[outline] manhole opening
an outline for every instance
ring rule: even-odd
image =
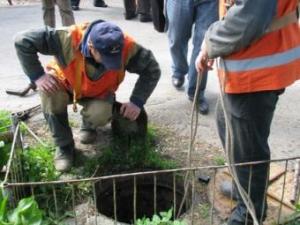
[[[125,223],[133,223],[134,219],[134,178],[131,177],[115,180],[116,188],[116,199],[117,221]],[[154,176],[145,175],[147,176],[140,176],[136,177],[136,213],[137,219],[145,216],[151,218],[155,214],[154,209]],[[174,208],[174,180],[173,175],[161,174],[163,175],[156,175],[156,213],[169,210],[170,208]],[[97,189],[97,208],[100,213],[110,218],[114,219],[113,180],[105,180],[98,184]],[[176,213],[179,209],[184,195],[184,188],[182,179],[176,179]],[[181,213],[182,214],[188,210],[191,204],[191,193],[188,193],[186,200],[182,208]]]

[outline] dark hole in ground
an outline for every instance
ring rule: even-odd
[[[127,223],[133,223],[134,217],[134,177],[128,177],[126,178],[116,179],[116,193],[117,221]],[[152,175],[136,176],[136,217],[141,219],[145,216],[151,218],[155,214],[154,209],[154,176]],[[170,208],[174,208],[174,200],[173,175],[161,174],[156,175],[156,200],[156,213],[169,210]],[[113,183],[113,180],[105,180],[97,184],[97,207],[99,212],[104,215],[113,219],[114,219]],[[176,178],[176,211],[177,213],[184,195],[184,190],[182,178]],[[187,199],[181,212],[182,215],[188,209],[191,204],[191,194],[189,191]]]

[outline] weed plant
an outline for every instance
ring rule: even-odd
[[[10,116],[10,112],[9,111],[1,110],[0,111],[0,132],[4,132],[9,130],[8,129],[11,124]]]
[[[41,209],[46,209],[46,213],[49,218],[52,222],[52,224],[56,224],[53,221],[61,221],[56,218],[64,218],[71,213],[67,211],[72,209],[73,198],[73,190],[75,194],[74,198],[82,202],[87,199],[90,194],[89,184],[85,183],[81,183],[73,187],[67,184],[53,185],[46,185],[37,186],[34,190],[35,198],[39,205]],[[41,145],[38,145],[30,147],[24,151],[23,156],[24,174],[26,174],[28,182],[44,182],[58,180],[60,179],[61,173],[56,171],[53,163],[54,151],[54,147],[45,147]],[[56,198],[54,201],[54,194]],[[57,203],[55,206],[55,201]]]
[[[99,165],[101,166],[102,175],[113,174],[123,172],[133,172],[138,171],[168,169],[176,168],[177,164],[173,161],[168,159],[163,158],[160,153],[156,151],[157,147],[157,142],[158,138],[156,129],[151,126],[148,130],[146,137],[142,138],[118,137],[114,137],[111,145],[103,151],[103,153],[99,159],[97,160]]]
[[[145,217],[136,221],[135,225],[187,225],[187,223],[183,221],[179,220],[172,220],[173,214],[173,210],[172,208],[167,212],[160,212],[159,215],[155,214],[151,217],[153,218],[147,218]]]
[[[296,208],[294,213],[285,220],[287,221],[281,224],[285,225],[299,225],[300,223],[300,201],[297,205],[296,203]]]

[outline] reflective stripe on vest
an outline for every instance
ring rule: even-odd
[[[124,33],[124,45],[122,51],[122,65],[121,69],[117,71],[113,70],[109,70],[104,73],[98,80],[93,81],[88,78],[86,71],[86,64],[84,56],[80,53],[79,46],[85,31],[86,25],[83,26],[73,25],[71,29],[72,44],[75,52],[74,55],[74,59],[65,68],[61,68],[57,62],[55,61],[50,62],[47,66],[48,69],[54,70],[56,75],[62,82],[67,89],[73,92],[74,100],[73,100],[76,104],[76,100],[85,97],[92,97],[97,98],[104,99],[110,95],[115,93],[119,85],[123,81],[125,74],[125,66],[132,51],[134,43],[134,40],[130,37]]]
[[[221,81],[223,81],[224,88],[226,93],[245,93],[269,90],[275,90],[284,88],[293,83],[295,80],[300,79],[300,30],[297,19],[295,16],[298,3],[298,0],[283,0],[277,2],[277,14],[274,21],[280,21],[276,23],[273,22],[269,29],[263,36],[255,41],[248,47],[221,59],[219,65],[219,76]]]

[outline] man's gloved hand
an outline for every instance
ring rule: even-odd
[[[139,115],[141,111],[141,109],[137,106],[134,104],[130,102],[126,103],[123,103],[120,110],[120,114],[132,121],[136,120]]]
[[[47,73],[46,73],[37,80],[36,79],[35,83],[39,90],[45,92],[49,94],[54,93],[62,88],[60,83],[54,76]]]

